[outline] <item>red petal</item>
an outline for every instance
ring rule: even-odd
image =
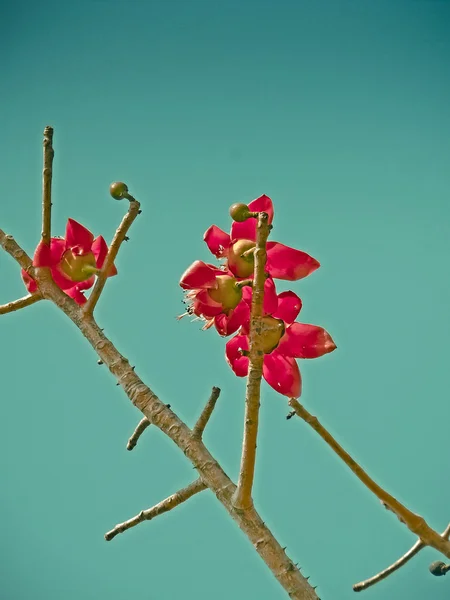
[[[197,260],[185,271],[181,277],[179,284],[183,289],[209,289],[217,287],[216,276],[217,273],[224,274],[220,270],[201,261]]]
[[[276,318],[281,319],[288,324],[293,323],[297,317],[301,309],[302,305],[302,301],[294,292],[290,291],[279,293],[278,298],[278,305],[277,309],[272,316]]]
[[[96,260],[96,265],[100,270],[103,266],[106,256],[108,252],[108,247],[106,242],[102,236],[99,236],[93,241],[91,249],[93,253]],[[113,265],[108,276],[112,276],[117,275],[117,268]]]
[[[215,225],[211,225],[205,233],[203,238],[212,254],[214,254],[217,258],[221,258],[225,256],[230,245],[230,236],[225,232]]]
[[[200,290],[194,297],[192,301],[192,310],[197,316],[201,316],[205,317],[209,319],[218,315],[222,312],[223,308],[221,303],[215,302],[209,295],[206,290]]]
[[[310,359],[319,357],[336,349],[336,345],[329,334],[326,330],[318,326],[295,322],[287,328],[285,334],[277,347],[277,351],[287,356]]]
[[[74,286],[76,287],[70,288],[71,289],[65,291],[66,294],[75,300],[76,304],[83,305],[87,300],[83,293],[80,291],[79,286]]]
[[[276,291],[275,284],[272,278],[268,278],[265,282],[264,289],[264,293],[263,310],[264,314],[272,314],[277,310],[278,304],[278,297]]]
[[[35,251],[33,259],[33,265],[39,267],[53,267],[59,262],[65,250],[65,240],[61,238],[51,238],[50,247],[40,242]]]
[[[243,325],[249,318],[250,314],[250,310],[246,302],[241,301],[234,310],[230,311],[229,315],[220,314],[215,317],[215,327],[220,335],[226,337],[236,332],[242,324]]]
[[[248,340],[247,336],[239,335],[232,338],[227,342],[225,354],[227,362],[238,377],[245,377],[248,372],[248,364],[249,360],[247,356],[243,356],[240,350],[248,350]]]
[[[317,269],[321,265],[318,261],[306,253],[289,247],[277,242],[267,242],[267,258],[266,269],[273,278],[277,278],[292,281],[298,280],[307,276]]]
[[[232,222],[231,231],[230,235],[232,240],[243,239],[254,241],[256,240],[256,218],[250,218],[243,222]],[[249,203],[249,210],[253,212],[267,212],[269,216],[269,224],[272,223],[274,213],[271,199],[267,195],[263,195]]]
[[[22,269],[21,271],[21,275],[25,285],[29,293],[34,293],[37,291],[38,287],[36,282],[26,271]]]
[[[290,397],[298,398],[301,394],[301,375],[296,361],[292,358],[284,356],[278,353],[278,348],[271,353],[264,356],[263,369],[263,377],[271,387],[281,394]]]
[[[91,248],[94,238],[93,234],[86,228],[75,220],[69,218],[67,222],[65,240],[66,240],[66,248],[70,248],[79,247],[79,254],[85,254],[91,251]]]

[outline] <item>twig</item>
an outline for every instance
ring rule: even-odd
[[[43,153],[43,184],[42,207],[42,226],[41,241],[46,245],[50,245],[51,233],[51,205],[52,165],[53,164],[54,152],[52,144],[53,138],[53,128],[49,126],[44,128]]]
[[[130,437],[127,444],[127,450],[133,450],[137,443],[140,437],[147,427],[152,423],[148,420],[145,416],[139,423],[133,433]]]
[[[105,534],[106,541],[111,541],[117,535],[135,526],[144,521],[152,519],[173,509],[186,501],[194,495],[208,488],[200,478],[190,484],[149,509],[142,511],[132,518],[124,522],[117,525]]]
[[[43,299],[42,295],[38,292],[33,294],[30,294],[24,297],[0,306],[0,315],[16,311],[25,307],[30,306]]]
[[[118,253],[120,247],[126,237],[126,234],[139,212],[140,208],[140,203],[131,196],[127,194],[129,201],[129,207],[127,213],[122,220],[116,232],[109,248],[108,252],[101,270],[97,277],[94,287],[84,307],[84,312],[86,317],[92,314],[99,299],[105,285],[108,274]]]
[[[432,547],[439,551],[450,559],[450,542],[429,526],[423,517],[412,512],[377,484],[362,468],[342,447],[324,427],[320,423],[316,417],[312,415],[295,399],[291,398],[288,403],[295,411],[298,416],[311,426],[355,474],[365,486],[381,500],[413,533],[415,533],[424,544]]]
[[[251,308],[249,343],[249,367],[246,391],[246,400],[244,422],[244,431],[239,478],[236,492],[233,499],[234,506],[238,509],[245,509],[252,505],[252,489],[254,477],[260,401],[260,390],[264,355],[263,346],[264,342],[261,330],[261,318],[263,314],[264,286],[265,282],[266,244],[270,230],[267,213],[262,212],[258,214],[256,244],[254,255],[254,279]]]
[[[127,450],[133,450],[140,438],[143,433],[151,424],[151,423],[145,416],[139,423],[133,433],[130,437],[127,443]],[[170,408],[171,404],[166,404],[166,408]]]
[[[192,436],[196,438],[201,439],[205,428],[212,414],[221,391],[220,388],[213,386],[212,391],[207,403],[204,408],[192,431]]]
[[[417,554],[427,546],[419,539],[404,555],[391,565],[379,573],[368,579],[353,585],[353,589],[356,593],[364,590],[384,579],[404,565]],[[450,523],[445,530],[441,534],[444,539],[448,539],[450,536]]]

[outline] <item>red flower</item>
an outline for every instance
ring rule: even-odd
[[[330,335],[322,327],[295,322],[302,306],[300,298],[289,290],[278,295],[278,305],[273,314],[264,316],[262,320],[266,330],[263,369],[263,376],[269,385],[278,392],[289,397],[299,397],[301,393],[301,375],[295,358],[316,358],[334,350],[336,346]],[[249,359],[248,358],[249,344],[248,329],[248,320],[243,326],[240,333],[226,343],[226,357],[227,361],[237,376],[242,377],[247,376]]]
[[[227,258],[227,268],[237,277],[242,278],[250,277],[253,273],[254,265],[253,254],[256,238],[256,218],[250,218],[243,222],[233,222],[229,235],[214,224],[204,233],[204,239],[210,251],[218,258]],[[306,277],[320,266],[319,262],[304,252],[289,247],[277,242],[267,242],[267,257],[266,270],[272,277],[292,281]],[[269,223],[272,223],[274,213],[272,201],[268,196],[264,195],[249,203],[248,207],[251,212],[266,212],[269,217]]]
[[[206,321],[204,330],[214,325],[221,336],[228,336],[235,332],[248,320],[250,315],[251,289],[247,286],[242,286],[232,273],[201,261],[195,261],[183,274],[180,280],[180,286],[187,291],[186,296],[188,303],[187,314],[193,314]],[[274,283],[272,279],[268,278],[265,283],[265,290],[264,307],[267,312],[276,310],[278,302]]]
[[[40,242],[36,249],[33,260],[33,265],[37,267],[50,267],[53,280],[58,286],[62,290],[80,305],[87,301],[82,291],[88,289],[94,284],[95,275],[102,267],[108,251],[107,245],[103,237],[99,235],[95,240],[92,233],[82,225],[72,219],[68,219],[65,238],[51,238],[50,247]],[[29,292],[33,293],[37,291],[37,283],[22,269],[22,278]],[[113,265],[108,276],[117,275],[117,268]]]

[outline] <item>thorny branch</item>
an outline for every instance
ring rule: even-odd
[[[108,531],[104,536],[107,541],[111,541],[115,536],[135,526],[144,521],[152,519],[171,510],[186,501],[194,495],[208,488],[199,477],[197,480],[157,504],[151,508],[142,511],[132,518],[115,526],[112,530]]]
[[[5,304],[0,306],[0,315],[16,311],[25,307],[30,306],[43,299],[42,295],[38,292],[39,293],[30,294],[26,296],[11,302]]]
[[[236,509],[245,509],[252,505],[252,490],[255,466],[260,400],[260,391],[264,356],[263,345],[263,336],[261,330],[261,319],[263,315],[264,286],[266,278],[265,274],[266,254],[266,244],[270,229],[267,213],[262,212],[258,214],[257,227],[256,246],[254,252],[254,277],[250,321],[249,346],[249,368],[247,380],[244,425],[244,432],[239,479],[233,502]]]
[[[205,446],[202,440],[193,436],[191,431],[183,421],[157,397],[155,393],[141,380],[129,362],[115,347],[98,326],[92,314],[83,310],[53,282],[49,268],[33,269],[30,258],[12,237],[0,230],[0,245],[36,280],[38,287],[44,298],[52,300],[78,328],[97,354],[101,362],[107,366],[132,403],[140,410],[149,421],[169,437],[183,452],[197,470],[202,481],[215,495],[248,538],[273,574],[292,600],[319,600],[314,590],[274,537],[252,505],[245,509],[236,510],[232,500],[236,487]],[[110,266],[114,260],[121,241],[116,242],[114,255],[110,255]],[[115,240],[119,237],[116,231]],[[98,297],[102,289],[98,289]]]
[[[356,592],[362,591],[381,581],[404,565],[424,548],[428,546],[419,539],[406,553],[390,566],[372,577],[368,579],[353,585],[353,590]],[[441,535],[444,539],[449,539],[450,535],[450,523]]]
[[[311,426],[343,461],[355,474],[365,486],[381,500],[408,528],[411,531],[417,535],[424,545],[431,546],[450,559],[450,542],[428,525],[424,518],[416,514],[411,511],[377,484],[347,452],[343,448],[321,424],[316,417],[312,415],[295,399],[291,397],[289,404],[298,416]]]

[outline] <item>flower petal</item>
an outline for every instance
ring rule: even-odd
[[[191,309],[194,314],[200,317],[205,317],[209,319],[218,315],[222,313],[223,309],[222,304],[215,301],[211,298],[206,290],[200,290],[192,299]]]
[[[107,244],[105,240],[102,236],[98,236],[93,242],[91,248],[93,254],[96,260],[96,265],[100,270],[103,266],[106,256],[108,252],[108,248]],[[117,270],[114,264],[110,270],[108,277],[112,276],[117,275]]]
[[[214,254],[217,258],[221,258],[225,256],[230,245],[230,236],[216,225],[212,225],[205,233],[203,238],[212,254]]]
[[[243,239],[254,241],[256,240],[256,227],[257,225],[256,218],[250,218],[243,222],[232,222],[231,231],[230,235],[232,240]],[[267,212],[269,217],[268,224],[272,223],[274,213],[272,201],[268,196],[263,195],[249,203],[249,210],[253,212]]]
[[[278,348],[271,353],[264,356],[263,369],[263,377],[271,387],[281,394],[290,397],[298,398],[301,394],[301,375],[297,363],[293,358],[284,356],[278,353]]]
[[[272,315],[275,318],[281,319],[288,324],[293,323],[297,317],[302,307],[302,302],[298,295],[291,291],[288,291],[278,294],[278,306],[276,310]]]
[[[234,372],[239,377],[245,377],[248,372],[248,366],[249,360],[247,356],[243,356],[240,350],[248,350],[248,338],[244,335],[237,335],[229,340],[226,345],[225,355],[228,363]]]
[[[289,247],[277,242],[267,242],[267,258],[266,269],[273,278],[277,278],[292,281],[298,280],[307,276],[317,269],[321,265],[318,261],[306,253]]]
[[[336,345],[327,331],[321,327],[302,323],[295,322],[288,327],[277,348],[278,352],[287,356],[310,359],[319,357],[336,349]]]
[[[51,238],[50,247],[40,242],[35,251],[33,259],[33,265],[39,267],[52,267],[58,264],[65,250],[65,240],[62,238]]]
[[[91,248],[94,238],[93,234],[85,227],[76,221],[69,218],[67,223],[65,239],[66,241],[66,248],[78,248],[76,254],[85,254],[91,251]]]
[[[219,272],[222,276],[224,273],[212,265],[207,264],[202,261],[197,260],[188,267],[181,277],[179,284],[183,289],[208,289],[217,288],[216,276]]]
[[[82,291],[81,292],[78,285],[65,291],[66,294],[75,300],[76,304],[83,305],[87,300]]]
[[[245,322],[249,320],[250,312],[249,306],[246,302],[242,301],[226,316],[224,313],[220,314],[215,317],[215,327],[220,335],[226,337],[236,332]]]
[[[38,287],[36,282],[23,268],[21,271],[21,275],[24,283],[29,293],[34,293],[37,291]]]

